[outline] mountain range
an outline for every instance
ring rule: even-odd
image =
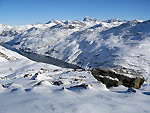
[[[150,20],[145,21],[139,20],[133,20],[131,21],[115,19],[101,21],[90,17],[86,17],[81,21],[77,20],[73,21],[67,20],[69,21],[62,21],[52,20],[44,24],[25,25],[19,26],[0,25],[0,43],[6,43],[17,49],[21,49],[27,52],[31,52],[48,56],[62,60],[68,63],[74,64],[83,68],[88,69],[103,67],[115,67],[128,68],[133,69],[144,74],[145,77],[147,77],[150,70],[149,68],[150,64],[150,51],[149,47],[150,39]]]

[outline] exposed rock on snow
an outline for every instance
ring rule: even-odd
[[[53,83],[52,81],[53,85],[58,85],[59,86],[64,83],[61,82],[63,81],[53,81]]]
[[[98,69],[92,69],[91,71],[93,75],[95,78],[103,83],[109,88],[114,86],[123,85],[126,87],[139,89],[144,82],[145,81],[144,77],[143,77],[140,75],[130,70],[121,69],[115,68],[100,68]]]
[[[82,84],[80,85],[78,85],[70,87],[71,89],[80,88],[87,89],[91,86],[93,85]]]

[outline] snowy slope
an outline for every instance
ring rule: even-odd
[[[1,102],[0,103],[0,111],[3,113],[31,113],[31,111],[37,113],[51,113],[49,112],[58,113],[100,113],[98,112],[105,113],[136,113],[149,113],[149,107],[150,99],[148,98],[150,94],[150,89],[144,86],[135,93],[131,93],[127,92],[127,88],[121,86],[116,88],[112,88],[108,90],[103,84],[94,79],[90,72],[86,71],[69,69],[59,67],[48,64],[40,63],[32,61],[24,57],[13,51],[11,51],[1,46],[0,47],[0,52],[4,55],[0,55],[0,98]],[[144,85],[149,85],[148,83]],[[7,56],[7,58],[4,57]]]

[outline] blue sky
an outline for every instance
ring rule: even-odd
[[[125,19],[130,20],[139,19],[146,20],[150,19],[150,0],[0,0],[0,23],[2,24],[19,25],[30,24],[41,23],[45,23],[52,19],[63,20],[83,20],[84,16],[89,16],[93,18],[98,18],[96,19],[102,20],[114,18]]]

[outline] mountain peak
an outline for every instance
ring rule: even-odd
[[[54,23],[58,24],[60,22],[54,19],[53,19],[46,23],[47,24]]]
[[[83,21],[88,21],[86,20],[92,19],[88,16],[85,16]]]
[[[86,22],[92,21],[97,22],[95,21],[100,21],[94,18],[88,17],[90,16],[85,16],[86,17],[82,20],[84,21],[88,21]]]

